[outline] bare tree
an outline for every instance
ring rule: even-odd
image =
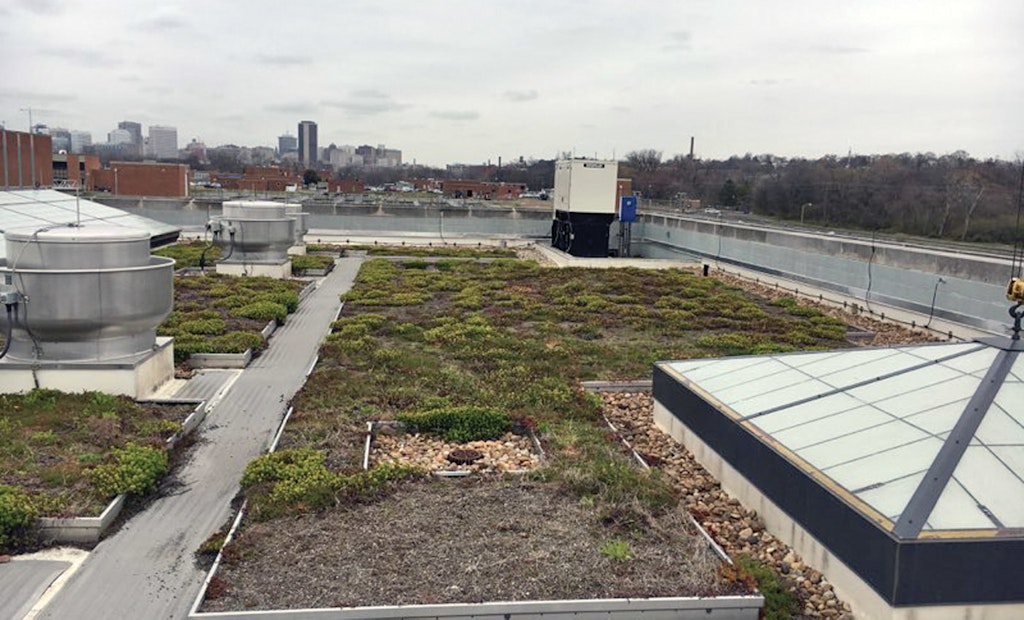
[[[636,172],[643,173],[648,173],[656,171],[660,165],[662,157],[662,152],[651,149],[644,149],[636,151],[632,151],[626,154],[626,161]]]

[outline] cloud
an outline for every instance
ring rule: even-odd
[[[436,110],[430,112],[430,116],[443,120],[460,121],[466,121],[478,119],[480,115],[478,111],[472,110],[466,110],[462,111],[456,110]]]
[[[15,4],[36,14],[53,14],[60,13],[66,4],[60,0],[20,0]]]
[[[662,50],[671,51],[687,51],[692,49],[692,32],[681,30],[679,31],[668,32],[668,36],[669,42],[663,46]]]
[[[407,109],[410,105],[397,102],[391,99],[391,95],[374,89],[354,91],[349,98],[342,100],[322,100],[322,105],[342,110],[351,116],[368,116]]]
[[[357,90],[350,94],[354,97],[361,98],[386,99],[390,99],[390,95],[381,91],[373,89]]]
[[[187,24],[186,20],[182,17],[177,7],[171,6],[165,6],[159,8],[155,13],[142,19],[139,24],[142,29],[153,31],[170,31],[184,28]]]
[[[776,86],[780,84],[780,80],[772,78],[764,78],[762,79],[755,79],[749,80],[748,84],[752,86],[759,87],[767,87]]]
[[[826,54],[855,54],[866,53],[871,51],[867,48],[855,46],[850,46],[834,44],[823,44],[809,48],[814,52]]]
[[[32,91],[14,90],[0,90],[0,99],[8,99],[15,100],[20,102],[24,101],[29,102],[37,101],[56,102],[63,102],[74,101],[78,99],[78,95],[66,93],[48,93]]]
[[[611,111],[622,113],[626,113],[631,112],[631,108],[627,106],[613,106]]]
[[[124,75],[117,77],[118,81],[125,83],[137,83],[142,81],[142,79],[139,75],[129,74],[128,75]]]
[[[506,100],[514,102],[525,102],[534,100],[538,98],[538,92],[532,89],[527,91],[515,91],[511,90],[503,92],[503,96]]]
[[[82,48],[68,47],[57,47],[53,48],[46,48],[39,50],[39,54],[57,58],[83,66],[88,67],[108,67],[121,64],[121,60],[107,55],[100,51]]]
[[[279,54],[259,54],[255,56],[255,61],[261,64],[283,67],[310,65],[314,60],[310,57],[306,56]]]
[[[284,104],[274,104],[266,105],[263,109],[270,112],[301,115],[299,114],[310,114],[316,111],[316,106],[304,103],[286,103]]]

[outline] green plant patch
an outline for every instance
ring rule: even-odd
[[[258,520],[266,520],[286,515],[319,510],[347,502],[366,501],[382,494],[390,483],[423,474],[418,469],[404,465],[382,464],[368,471],[361,471],[347,475],[327,469],[324,453],[310,448],[283,450],[258,457],[247,464],[240,486],[247,491],[253,516]]]
[[[468,406],[454,407],[447,406],[414,413],[403,413],[398,416],[398,420],[407,426],[409,431],[435,434],[449,441],[462,442],[497,439],[512,429],[512,421],[508,415],[499,410],[487,407]]]
[[[406,256],[429,257],[480,258],[516,258],[515,250],[481,246],[475,247],[458,246],[454,245],[446,245],[425,247],[403,246],[372,246],[364,245],[342,246],[331,246],[335,247],[342,247],[349,251],[364,251],[373,256]]]
[[[326,270],[334,265],[334,259],[332,256],[309,254],[304,255],[297,255],[291,257],[292,268],[293,272],[303,272],[309,270]]]
[[[299,293],[307,283],[297,280],[278,280],[262,276],[242,277],[211,273],[199,275],[176,276],[174,284],[175,309],[157,331],[159,336],[173,336],[175,340],[175,362],[181,364],[194,353],[241,353],[249,349],[258,353],[266,346],[260,334],[269,320],[283,322],[287,315],[297,310],[299,302]]]
[[[205,266],[211,266],[221,254],[220,248],[209,243],[200,240],[182,241],[175,244],[153,250],[154,255],[174,258],[176,269],[200,267],[200,258],[205,254]]]
[[[0,395],[0,471],[4,472],[0,489],[0,553],[27,542],[28,531],[19,531],[20,515],[47,516],[97,516],[114,496],[122,492],[145,493],[152,489],[167,468],[167,456],[162,447],[167,439],[181,430],[181,423],[194,409],[186,405],[169,406],[135,402],[128,398],[95,392],[68,394],[50,390],[35,390],[24,395],[10,394]]]
[[[774,569],[748,554],[741,554],[734,558],[735,566],[741,576],[755,581],[758,589],[765,600],[763,616],[766,620],[787,620],[793,617],[800,611],[797,598],[783,583]]]

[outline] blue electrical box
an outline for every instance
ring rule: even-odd
[[[619,219],[622,222],[630,223],[636,221],[637,199],[635,196],[622,196],[620,204]]]

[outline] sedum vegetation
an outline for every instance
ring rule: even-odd
[[[352,476],[360,466],[366,421],[397,418],[425,430],[462,437],[494,434],[509,421],[536,430],[549,450],[548,466],[533,475],[536,480],[553,484],[594,507],[612,534],[642,535],[651,518],[675,510],[678,502],[670,486],[655,473],[636,469],[617,442],[610,441],[600,413],[600,400],[579,388],[580,380],[645,378],[653,361],[730,354],[750,354],[843,346],[844,324],[790,303],[753,299],[722,282],[683,271],[548,269],[529,261],[500,259],[487,263],[442,260],[432,263],[376,259],[365,262],[351,291],[344,296],[344,310],[321,348],[320,362],[297,397],[282,443],[285,459],[300,457],[310,468],[311,492],[289,491],[292,511],[324,509],[344,503],[337,477]],[[282,514],[281,492],[262,483],[248,484],[250,501],[261,519]],[[460,427],[470,411],[471,428]]]
[[[298,308],[299,293],[306,283],[298,280],[278,280],[263,276],[243,277],[209,273],[200,275],[175,276],[174,309],[166,321],[156,329],[159,336],[174,336],[175,362],[184,362],[192,353],[241,353],[248,349],[258,353],[266,346],[260,332],[269,321],[284,322],[287,316]]]
[[[97,516],[114,496],[124,493],[142,495],[152,490],[169,468],[165,440],[181,430],[181,423],[191,410],[188,406],[165,406],[136,403],[129,398],[94,392],[71,394],[50,390],[35,390],[24,395],[10,394],[0,396],[0,553],[34,545],[34,525],[38,516]]]

